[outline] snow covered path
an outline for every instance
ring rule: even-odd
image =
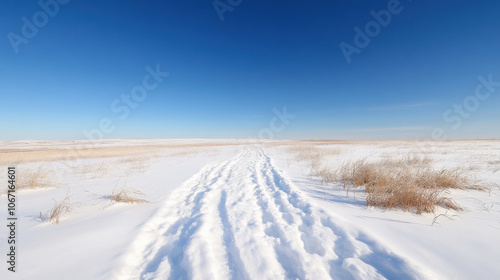
[[[115,274],[118,279],[386,279],[419,279],[426,278],[423,273],[406,259],[391,252],[365,234],[311,203],[308,198],[295,187],[282,171],[277,169],[260,148],[251,147],[231,159],[206,166],[172,193],[155,215],[143,225],[141,232],[131,245],[126,255],[122,269]]]

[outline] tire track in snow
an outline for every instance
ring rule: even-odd
[[[295,213],[300,213],[301,223],[297,229],[302,232],[301,238],[304,245],[304,250],[310,254],[335,256],[327,261],[329,268],[329,274],[332,279],[421,279],[425,278],[415,267],[402,258],[389,251],[362,232],[353,232],[348,234],[342,227],[333,222],[331,218],[321,209],[316,209],[301,195],[293,189],[291,182],[274,167],[270,159],[261,150],[260,155],[265,158],[265,165],[262,169],[266,174],[269,188],[281,197],[278,201],[286,205],[290,205],[296,209]],[[324,230],[330,231],[334,236],[333,241]]]
[[[270,158],[260,149],[254,147],[226,161],[206,166],[187,181],[169,197],[162,208],[145,226],[132,245],[118,279],[387,279],[413,279],[422,278],[414,267],[402,258],[392,253],[364,233],[342,226],[324,211],[308,202],[308,198],[295,188],[282,172],[275,168]]]
[[[203,179],[196,183],[194,191],[201,189],[195,196],[193,192],[189,195],[185,202],[186,207],[193,207],[188,217],[181,218],[181,231],[179,237],[173,241],[171,246],[164,246],[165,250],[160,251],[157,255],[162,256],[167,255],[169,262],[162,262],[171,266],[170,279],[204,278],[205,274],[207,279],[214,278],[214,279],[228,277],[228,272],[225,266],[227,260],[222,251],[213,250],[211,247],[224,245],[220,242],[222,233],[212,227],[222,226],[216,221],[210,220],[211,216],[204,213],[216,211],[212,206],[212,211],[208,211],[211,205],[210,201],[217,198],[208,198],[212,190],[220,186],[220,182],[225,180],[230,173],[230,170],[238,160],[238,157],[217,166],[209,172],[210,176],[203,175]],[[146,268],[142,276],[147,279],[146,275],[151,273],[154,269]],[[179,230],[178,228],[174,231],[169,229],[166,233],[169,234]],[[213,240],[207,240],[207,234],[212,236]],[[153,274],[151,278],[157,278],[158,274]],[[173,254],[167,250],[172,250],[171,248],[175,249]],[[195,268],[203,267],[202,271]],[[188,198],[194,196],[194,201]]]
[[[235,242],[234,232],[233,231],[232,226],[229,221],[228,213],[226,204],[227,202],[227,192],[224,190],[222,190],[221,195],[219,206],[219,212],[222,223],[224,232],[223,237],[227,249],[228,255],[228,263],[231,273],[231,279],[250,279],[246,273],[243,269],[243,262],[240,257],[240,251],[236,245]]]
[[[285,273],[276,259],[271,249],[273,240],[264,234],[265,227],[261,220],[261,216],[262,210],[253,194],[255,186],[251,176],[252,172],[250,167],[254,159],[252,150],[249,156],[241,160],[239,165],[234,170],[234,172],[226,186],[227,196],[225,203],[227,219],[231,226],[234,244],[238,249],[242,266],[239,270],[244,271],[246,275],[241,275],[232,279],[280,279]]]
[[[189,179],[168,198],[164,206],[147,224],[137,238],[126,258],[124,267],[117,276],[118,279],[189,279],[194,277],[191,265],[194,260],[189,260],[186,255],[195,233],[199,232],[202,222],[201,215],[205,197],[216,185],[220,185],[229,175],[231,170],[239,159],[245,156],[246,152],[221,163],[209,165],[205,167]],[[227,259],[221,259],[220,255],[212,268],[223,274],[228,274]],[[206,242],[216,243],[219,239],[213,233],[210,239],[206,238]],[[222,232],[219,237],[222,241]],[[204,279],[209,279],[209,275]]]
[[[268,223],[269,227],[266,233],[276,238],[274,249],[278,259],[286,273],[285,278],[290,279],[329,279],[329,275],[326,268],[327,264],[318,257],[308,251],[308,243],[304,243],[303,233],[300,230],[301,226],[299,222],[302,218],[302,211],[299,211],[289,204],[284,194],[276,186],[273,174],[274,167],[268,163],[262,149],[258,153],[258,164],[255,169],[255,173],[260,186],[263,200],[262,203],[267,205],[270,213],[273,217],[272,221]],[[327,252],[322,252],[323,256]]]

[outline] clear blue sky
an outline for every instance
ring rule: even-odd
[[[169,138],[173,137],[226,138],[256,137],[264,131],[273,131],[274,138],[331,139],[431,138],[433,131],[440,137],[441,132],[452,138],[500,138],[500,1],[423,0],[379,1],[278,1],[220,0],[218,7],[231,9],[222,13],[222,22],[211,0],[199,1],[70,1],[65,4],[46,0],[48,13],[35,1],[5,0],[0,3],[1,24],[0,63],[0,140],[39,139],[86,139],[85,131],[96,137],[95,131],[104,118],[114,130],[101,133],[104,138]],[[141,86],[148,73],[146,67],[156,68],[158,64],[161,72],[170,73],[133,108],[119,99],[124,95],[130,95],[134,87]],[[340,46],[342,42],[356,48],[354,27],[364,30],[368,24],[373,36],[346,59]],[[372,11],[391,10],[391,20],[385,26],[369,24],[374,18]],[[294,117],[285,125],[275,119],[274,107],[281,112],[285,106]],[[494,86],[480,86],[479,76],[489,79],[490,74]],[[465,103],[461,112],[453,105]],[[477,86],[482,98],[474,97]],[[154,79],[148,79],[149,85],[157,83]]]

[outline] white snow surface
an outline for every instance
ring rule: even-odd
[[[436,212],[419,215],[399,210],[386,210],[365,206],[364,191],[359,189],[347,194],[340,185],[321,185],[318,178],[310,175],[308,163],[297,161],[286,145],[249,144],[197,147],[187,152],[184,148],[171,149],[152,155],[144,154],[138,164],[118,157],[48,162],[44,164],[57,171],[53,174],[54,187],[17,191],[17,260],[15,273],[7,271],[6,253],[0,267],[0,279],[408,279],[498,279],[500,272],[500,193],[500,173],[495,165],[500,166],[500,141],[458,141],[439,143],[431,155],[436,165],[450,167],[467,165],[480,181],[492,186],[490,191],[452,190],[449,195],[466,210],[454,211],[439,208]],[[406,154],[413,144],[404,142],[395,145],[382,143],[323,145],[342,152],[328,163],[334,168],[347,159]],[[132,186],[144,193],[150,203],[136,204],[117,203],[110,200],[110,193],[121,186]],[[63,214],[59,224],[43,223],[39,214],[48,210],[68,195],[72,210]],[[0,148],[33,150],[72,144],[64,142],[52,143],[19,142],[0,142]],[[82,166],[100,166],[107,170],[94,176],[75,171]],[[149,146],[155,141],[122,140],[106,143],[108,147],[136,145],[142,141]],[[7,223],[7,200],[5,189],[1,189],[0,210],[3,223]],[[7,252],[7,229],[2,225],[0,232],[0,242],[3,252]],[[16,164],[18,172],[39,166],[40,162]],[[217,143],[215,140],[176,140],[175,143]],[[6,185],[7,166],[0,166],[0,180]],[[442,216],[432,225],[433,218],[444,212],[449,218]]]

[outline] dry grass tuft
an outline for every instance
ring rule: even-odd
[[[150,169],[151,163],[150,157],[142,156],[140,157],[129,157],[120,159],[117,163],[121,165],[126,165],[128,170],[127,175],[137,174],[142,173],[144,173]]]
[[[123,188],[118,191],[117,189],[119,182],[116,184],[114,189],[113,189],[112,193],[109,197],[112,202],[123,203],[139,204],[140,203],[146,203],[150,202],[145,198],[145,194],[138,190],[134,188],[129,187],[125,187],[128,178],[126,178],[124,183],[124,187]]]
[[[40,219],[42,222],[46,222],[50,223],[57,224],[60,222],[60,218],[62,214],[69,212],[71,209],[71,205],[69,201],[69,197],[67,194],[66,197],[60,202],[55,202],[55,203],[54,207],[47,212],[45,213],[40,212]]]
[[[500,169],[500,160],[491,160],[493,161],[489,161],[488,164],[493,173],[495,173],[499,171]]]
[[[471,180],[467,177],[458,169],[447,170],[449,169],[436,170],[432,169],[426,160],[411,158],[396,160],[387,159],[376,162],[369,162],[365,159],[344,163],[337,174],[337,181],[341,181],[345,188],[358,187],[364,187],[367,194],[366,205],[386,208],[390,209],[399,207],[406,211],[415,209],[416,213],[429,212],[434,212],[436,206],[457,210],[462,209],[453,200],[443,195],[447,189],[477,189],[480,187],[472,183]],[[332,181],[330,176],[328,182]]]
[[[311,163],[311,167],[310,174],[316,176],[320,176],[324,178],[330,177],[330,172],[325,168],[323,163],[325,159],[330,156],[336,156],[340,154],[341,150],[337,148],[320,148],[315,145],[305,145],[293,145],[287,150],[290,152],[295,154],[295,160],[300,161],[308,161]]]
[[[110,171],[110,162],[104,161],[100,161],[102,162],[89,164],[84,164],[73,167],[74,172],[78,174],[83,178],[92,180],[105,177]]]
[[[130,204],[148,203],[149,201],[145,199],[145,194],[136,189],[132,188],[124,188],[118,191],[114,190],[113,191],[110,197],[111,201],[113,201],[119,203],[132,203]]]
[[[54,177],[54,173],[51,169],[44,165],[40,165],[37,169],[20,169],[19,176],[17,180],[17,184],[19,188],[27,188],[31,189],[38,188],[46,188],[55,185],[53,181]]]
[[[317,161],[322,159],[323,157],[336,155],[340,154],[340,149],[334,148],[320,148],[314,145],[292,145],[288,150],[296,155],[295,159],[299,161]]]
[[[436,170],[432,168],[432,160],[427,153],[417,153],[409,151],[408,155],[400,157],[389,154],[383,154],[382,159],[374,162],[369,162],[366,158],[352,161],[347,161],[337,169],[333,169],[325,164],[327,155],[340,154],[340,149],[332,149],[333,153],[329,153],[328,150],[317,146],[318,143],[305,144],[293,145],[288,150],[296,155],[295,159],[299,161],[309,161],[311,165],[311,174],[320,178],[321,184],[342,183],[348,194],[350,188],[365,187],[367,205],[391,209],[400,208],[406,211],[413,211],[417,213],[434,212],[437,206],[455,210],[463,209],[448,196],[448,189],[469,189],[485,191],[488,187],[480,185],[465,174],[461,168]]]
[[[315,146],[309,145],[300,146],[298,145],[294,145],[289,148],[289,151],[296,154],[295,159],[299,161],[303,161],[314,160],[314,159],[322,157],[320,149]]]
[[[438,215],[435,215],[435,216],[431,224],[432,227],[435,224],[440,224],[437,221],[439,217],[445,217],[451,220],[454,220],[455,217],[459,217],[456,215],[448,215],[448,211],[444,212],[446,213],[442,213]]]

